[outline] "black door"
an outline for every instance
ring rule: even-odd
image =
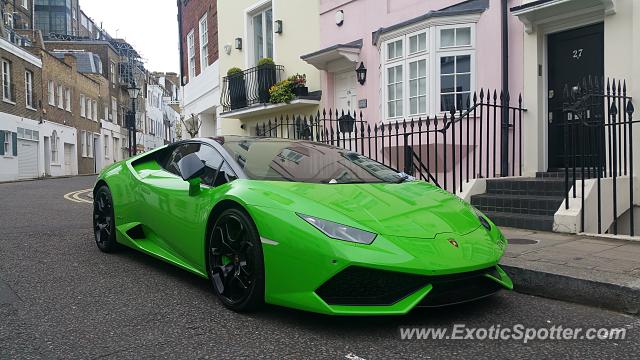
[[[566,84],[570,89],[589,77],[602,79],[604,72],[604,28],[602,23],[548,35],[548,112],[547,116],[548,126],[548,139],[549,169],[565,168],[564,148],[565,144],[564,124],[568,115],[563,115],[563,104],[565,99],[562,93]],[[566,139],[576,139],[576,144],[580,141],[578,134],[569,134]],[[578,167],[582,165],[582,160],[578,160]],[[578,144],[578,148],[591,148],[591,146],[582,147]],[[572,166],[574,161],[570,161],[568,165]],[[596,156],[585,156],[589,158],[596,158]]]

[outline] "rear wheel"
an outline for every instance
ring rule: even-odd
[[[108,253],[117,250],[119,246],[116,241],[115,226],[113,203],[111,193],[107,186],[101,186],[96,192],[94,196],[93,209],[93,219],[94,233],[96,244],[101,251]]]
[[[209,239],[207,243],[208,271],[215,292],[221,301],[227,308],[239,312],[251,311],[259,307],[264,302],[264,263],[261,243],[257,230],[250,217],[241,210],[232,208],[224,211],[216,220],[209,235]]]

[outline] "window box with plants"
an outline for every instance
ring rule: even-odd
[[[229,90],[230,101],[230,105],[232,110],[243,108],[247,106],[246,88],[244,74],[240,68],[234,67],[228,70],[227,74]]]
[[[303,96],[307,96],[309,95],[308,88],[306,85],[306,74],[297,74],[292,76],[288,79],[291,81],[292,85],[292,90],[295,96],[299,97]]]
[[[308,89],[306,86],[306,75],[295,74],[297,75],[292,76],[287,79],[273,85],[269,90],[270,98],[270,102],[275,104],[282,103],[289,103],[296,98],[302,96],[308,96]]]

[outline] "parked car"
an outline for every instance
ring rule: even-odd
[[[438,306],[469,301],[488,296],[503,288],[512,289],[512,282],[498,264],[507,242],[496,226],[480,212],[458,198],[426,182],[419,181],[355,152],[312,141],[229,136],[181,141],[115,164],[101,172],[94,189],[94,228],[97,247],[104,252],[111,252],[124,245],[178,266],[211,281],[214,291],[225,306],[236,311],[252,311],[265,302],[325,314],[356,315],[404,314],[417,306]]]

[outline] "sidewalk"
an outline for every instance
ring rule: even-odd
[[[52,176],[48,176],[35,178],[19,179],[3,181],[0,181],[0,184],[6,184],[13,183],[26,182],[44,180],[52,180],[70,178],[79,177],[96,176],[99,174],[95,173],[91,173],[93,174],[80,174],[72,175]]]
[[[635,314],[640,312],[640,242],[607,238],[602,238],[580,235],[573,235],[508,228],[501,229],[509,241],[509,245],[501,262],[501,266],[513,279],[516,291],[541,296],[590,305]]]

